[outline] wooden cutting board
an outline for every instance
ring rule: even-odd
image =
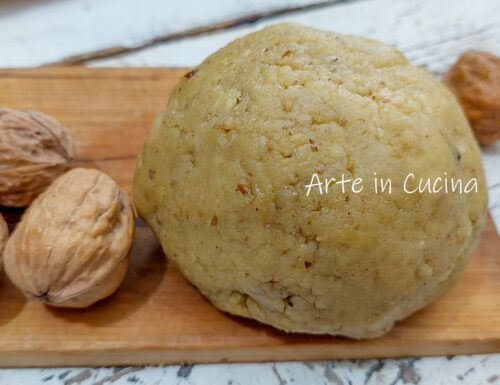
[[[27,301],[4,277],[0,293],[0,366],[138,365],[189,362],[266,361],[466,354],[500,352],[500,240],[489,217],[478,247],[460,283],[442,299],[400,323],[386,336],[374,340],[360,341],[324,336],[291,335],[255,322],[227,315],[214,308],[172,266],[168,265],[159,245],[146,225],[139,221],[129,272],[124,283],[114,295],[85,310],[66,310],[49,308],[39,303]],[[186,73],[187,69],[91,69],[74,67],[8,70],[0,70],[0,106],[22,109],[37,109],[54,116],[70,129],[76,143],[76,154],[80,165],[98,168],[108,173],[130,193],[136,156],[156,114],[166,106],[168,96],[177,79]],[[12,223],[19,214],[17,210],[3,211]]]

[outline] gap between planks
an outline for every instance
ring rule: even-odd
[[[247,15],[237,18],[209,25],[189,29],[185,31],[159,36],[145,41],[131,47],[121,46],[117,46],[89,52],[68,57],[61,60],[43,65],[43,67],[80,65],[92,60],[108,58],[142,50],[153,46],[157,44],[200,35],[240,26],[257,22],[261,20],[287,14],[303,11],[322,8],[350,2],[356,2],[362,0],[328,0],[312,4],[295,7],[284,8]]]

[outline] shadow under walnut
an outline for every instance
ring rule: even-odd
[[[160,246],[152,230],[139,218],[136,222],[136,231],[134,237],[132,249],[130,253],[128,271],[122,284],[114,294],[98,302],[87,309],[65,309],[46,306],[52,314],[69,322],[78,323],[85,323],[91,326],[106,326],[127,318],[133,313],[139,311],[148,301],[166,277],[167,261]]]

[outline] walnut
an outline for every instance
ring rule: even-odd
[[[5,271],[15,285],[29,297],[54,306],[69,307],[86,307],[101,299],[110,295],[116,290],[123,280],[127,269],[129,252],[135,227],[133,209],[127,194],[108,176],[100,171],[91,169],[76,168],[60,176],[49,188],[36,198],[24,214],[7,243],[4,253],[4,261]]]
[[[444,76],[443,81],[452,91],[457,97],[462,106],[465,113],[469,120],[479,142],[484,145],[491,144],[500,138],[500,58],[497,57],[487,52],[477,51],[470,51],[462,55],[457,62]]]
[[[6,223],[1,214],[0,215],[0,259],[1,261],[2,253],[3,251],[8,238],[8,228]]]
[[[69,133],[66,128],[54,119],[38,111],[23,111],[0,108],[0,206],[25,207],[60,175],[69,169],[71,160],[73,156],[73,144]]]

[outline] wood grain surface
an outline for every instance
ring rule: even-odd
[[[479,245],[463,277],[457,286],[442,299],[398,324],[390,333],[380,339],[360,341],[324,336],[293,335],[250,321],[224,314],[211,305],[167,262],[150,229],[140,220],[133,248],[131,265],[124,283],[114,295],[85,310],[54,309],[25,299],[4,276],[0,294],[0,366],[117,365],[134,365],[192,362],[265,361],[465,354],[500,352],[500,240],[489,218]],[[98,168],[108,173],[130,193],[135,159],[156,113],[165,107],[168,96],[177,79],[188,70],[181,69],[90,69],[75,67],[16,70],[0,70],[0,106],[24,109],[38,109],[55,117],[68,127],[76,142],[76,152],[80,165]],[[9,212],[9,220],[13,222],[17,212]]]

